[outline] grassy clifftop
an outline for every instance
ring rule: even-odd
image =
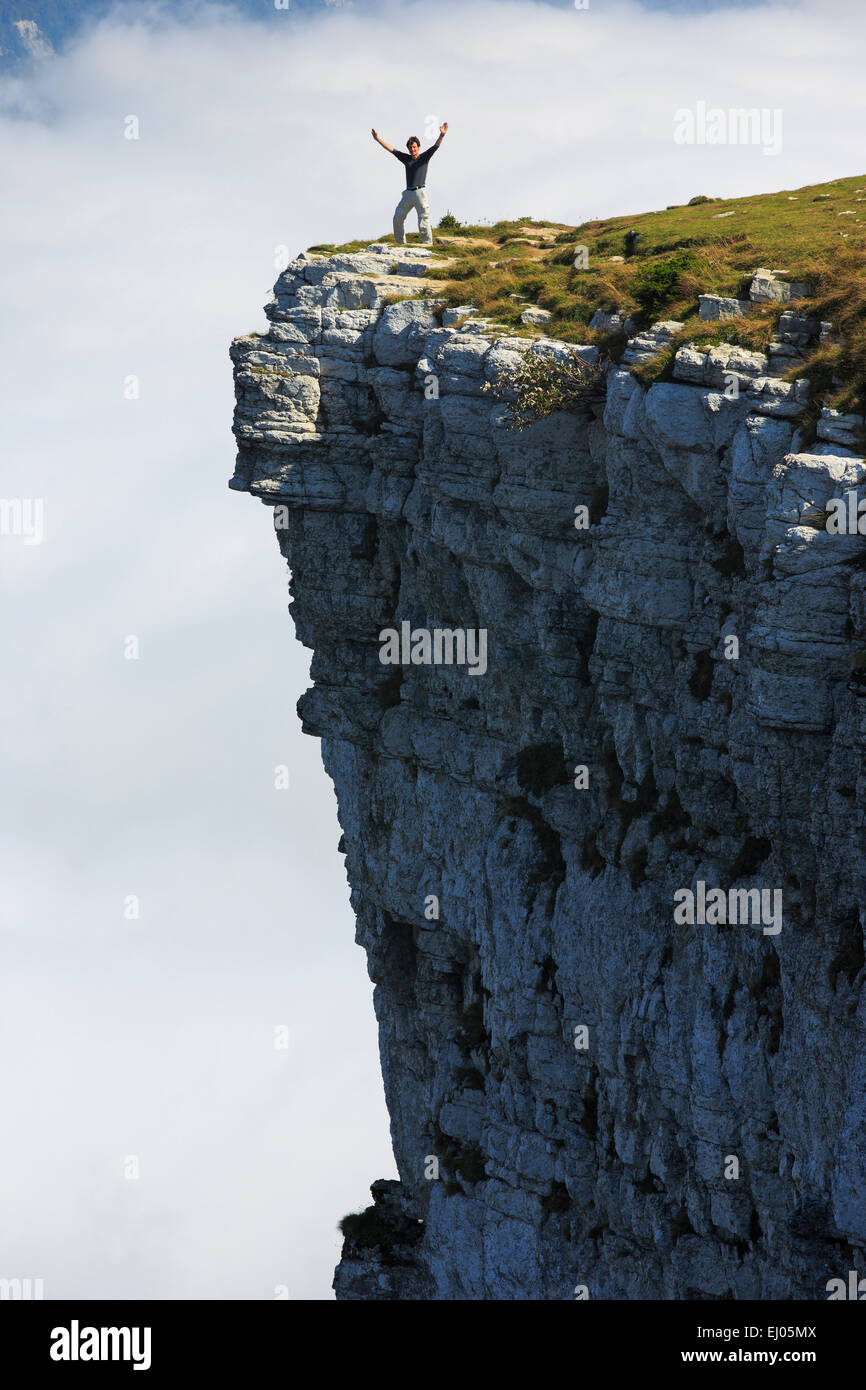
[[[521,312],[531,303],[552,313],[543,335],[568,341],[603,341],[615,357],[619,344],[587,327],[596,309],[626,313],[641,327],[660,318],[677,319],[686,325],[659,360],[642,373],[649,378],[665,374],[674,350],[684,341],[730,341],[766,351],[784,305],[755,305],[746,317],[706,323],[698,319],[698,295],[708,293],[743,298],[758,266],[784,270],[788,279],[807,282],[812,293],[796,307],[834,325],[834,341],[818,348],[790,374],[808,376],[827,404],[845,410],[866,411],[866,179],[866,175],[774,193],[734,199],[694,198],[689,204],[647,213],[595,220],[575,226],[526,218],[484,226],[460,226],[447,216],[435,233],[436,254],[449,260],[436,268],[436,296],[454,306],[471,303],[482,313],[526,335],[537,331],[520,323]],[[316,246],[313,251],[360,250],[369,242],[359,241],[340,246]]]

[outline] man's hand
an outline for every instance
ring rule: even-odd
[[[388,152],[393,152],[394,147],[384,140],[383,141],[374,127],[371,132],[374,139],[376,141]]]
[[[439,128],[440,132],[440,137],[444,137],[448,129],[448,124],[446,120]]]

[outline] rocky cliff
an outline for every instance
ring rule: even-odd
[[[636,336],[608,379],[603,411],[555,415],[520,431],[506,429],[503,404],[482,386],[518,364],[521,351],[563,352],[545,340],[521,340],[435,301],[437,259],[417,250],[376,245],[357,255],[301,256],[277,280],[267,335],[235,340],[237,465],[233,486],[269,504],[289,570],[296,635],[313,650],[313,685],[298,706],[336,788],[353,910],[375,988],[385,1088],[400,1181],[374,1183],[374,1207],[350,1222],[334,1288],[342,1299],[824,1298],[827,1280],[866,1266],[866,1064],[864,1006],[862,757],[866,732],[866,537],[827,530],[827,504],[866,475],[851,421],[826,411],[807,450],[798,431],[807,389],[774,376],[822,329],[802,312],[784,314],[772,357],[729,346],[680,348],[672,378],[644,388],[632,373],[674,330],[662,323]],[[791,289],[767,273],[754,292],[784,297]],[[487,660],[468,660],[483,631]]]

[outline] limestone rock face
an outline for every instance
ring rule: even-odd
[[[753,304],[768,304],[772,303],[787,304],[789,299],[801,299],[812,292],[812,287],[797,279],[788,279],[786,270],[768,270],[763,265],[756,270],[749,289],[749,298]]]
[[[788,280],[785,270],[758,268],[749,289],[749,298],[752,303],[783,302],[807,296],[811,293],[811,288],[807,283]]]
[[[632,319],[617,311],[609,312],[599,309],[593,315],[589,323],[590,328],[606,334],[624,333],[630,337],[634,332],[635,326]]]
[[[552,313],[541,308],[532,306],[524,310],[521,315],[521,322],[528,325],[538,324],[539,325],[552,321],[553,317]]]
[[[604,418],[559,413],[520,432],[505,429],[502,403],[482,388],[530,345],[487,324],[447,327],[409,248],[378,246],[357,257],[298,258],[276,282],[269,335],[235,340],[237,469],[232,485],[273,505],[277,539],[291,569],[292,614],[299,639],[314,650],[311,686],[298,708],[336,786],[353,910],[372,979],[399,1182],[374,1184],[374,1205],[347,1240],[335,1285],[340,1299],[607,1299],[823,1298],[827,1280],[864,1266],[866,1243],[866,1073],[864,969],[863,755],[866,736],[866,536],[830,533],[823,522],[831,499],[866,484],[866,461],[852,450],[856,421],[827,418],[813,453],[798,450],[802,387],[768,376],[765,358],[736,347],[679,353],[675,378],[644,388],[626,368],[664,345],[681,325],[667,322],[639,335],[609,380]],[[486,662],[382,663],[380,633],[486,632]],[[768,905],[750,916],[683,912],[687,891]],[[783,327],[792,337],[814,331],[791,317]],[[781,893],[778,930],[768,906]]]
[[[699,316],[701,320],[710,321],[741,317],[751,309],[751,300],[744,301],[734,298],[723,296],[705,294],[699,296]]]

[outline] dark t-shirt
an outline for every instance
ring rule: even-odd
[[[427,150],[421,153],[413,160],[409,154],[395,149],[391,152],[406,166],[406,187],[412,189],[425,187],[426,180],[427,164],[430,158],[439,146],[435,144]]]

